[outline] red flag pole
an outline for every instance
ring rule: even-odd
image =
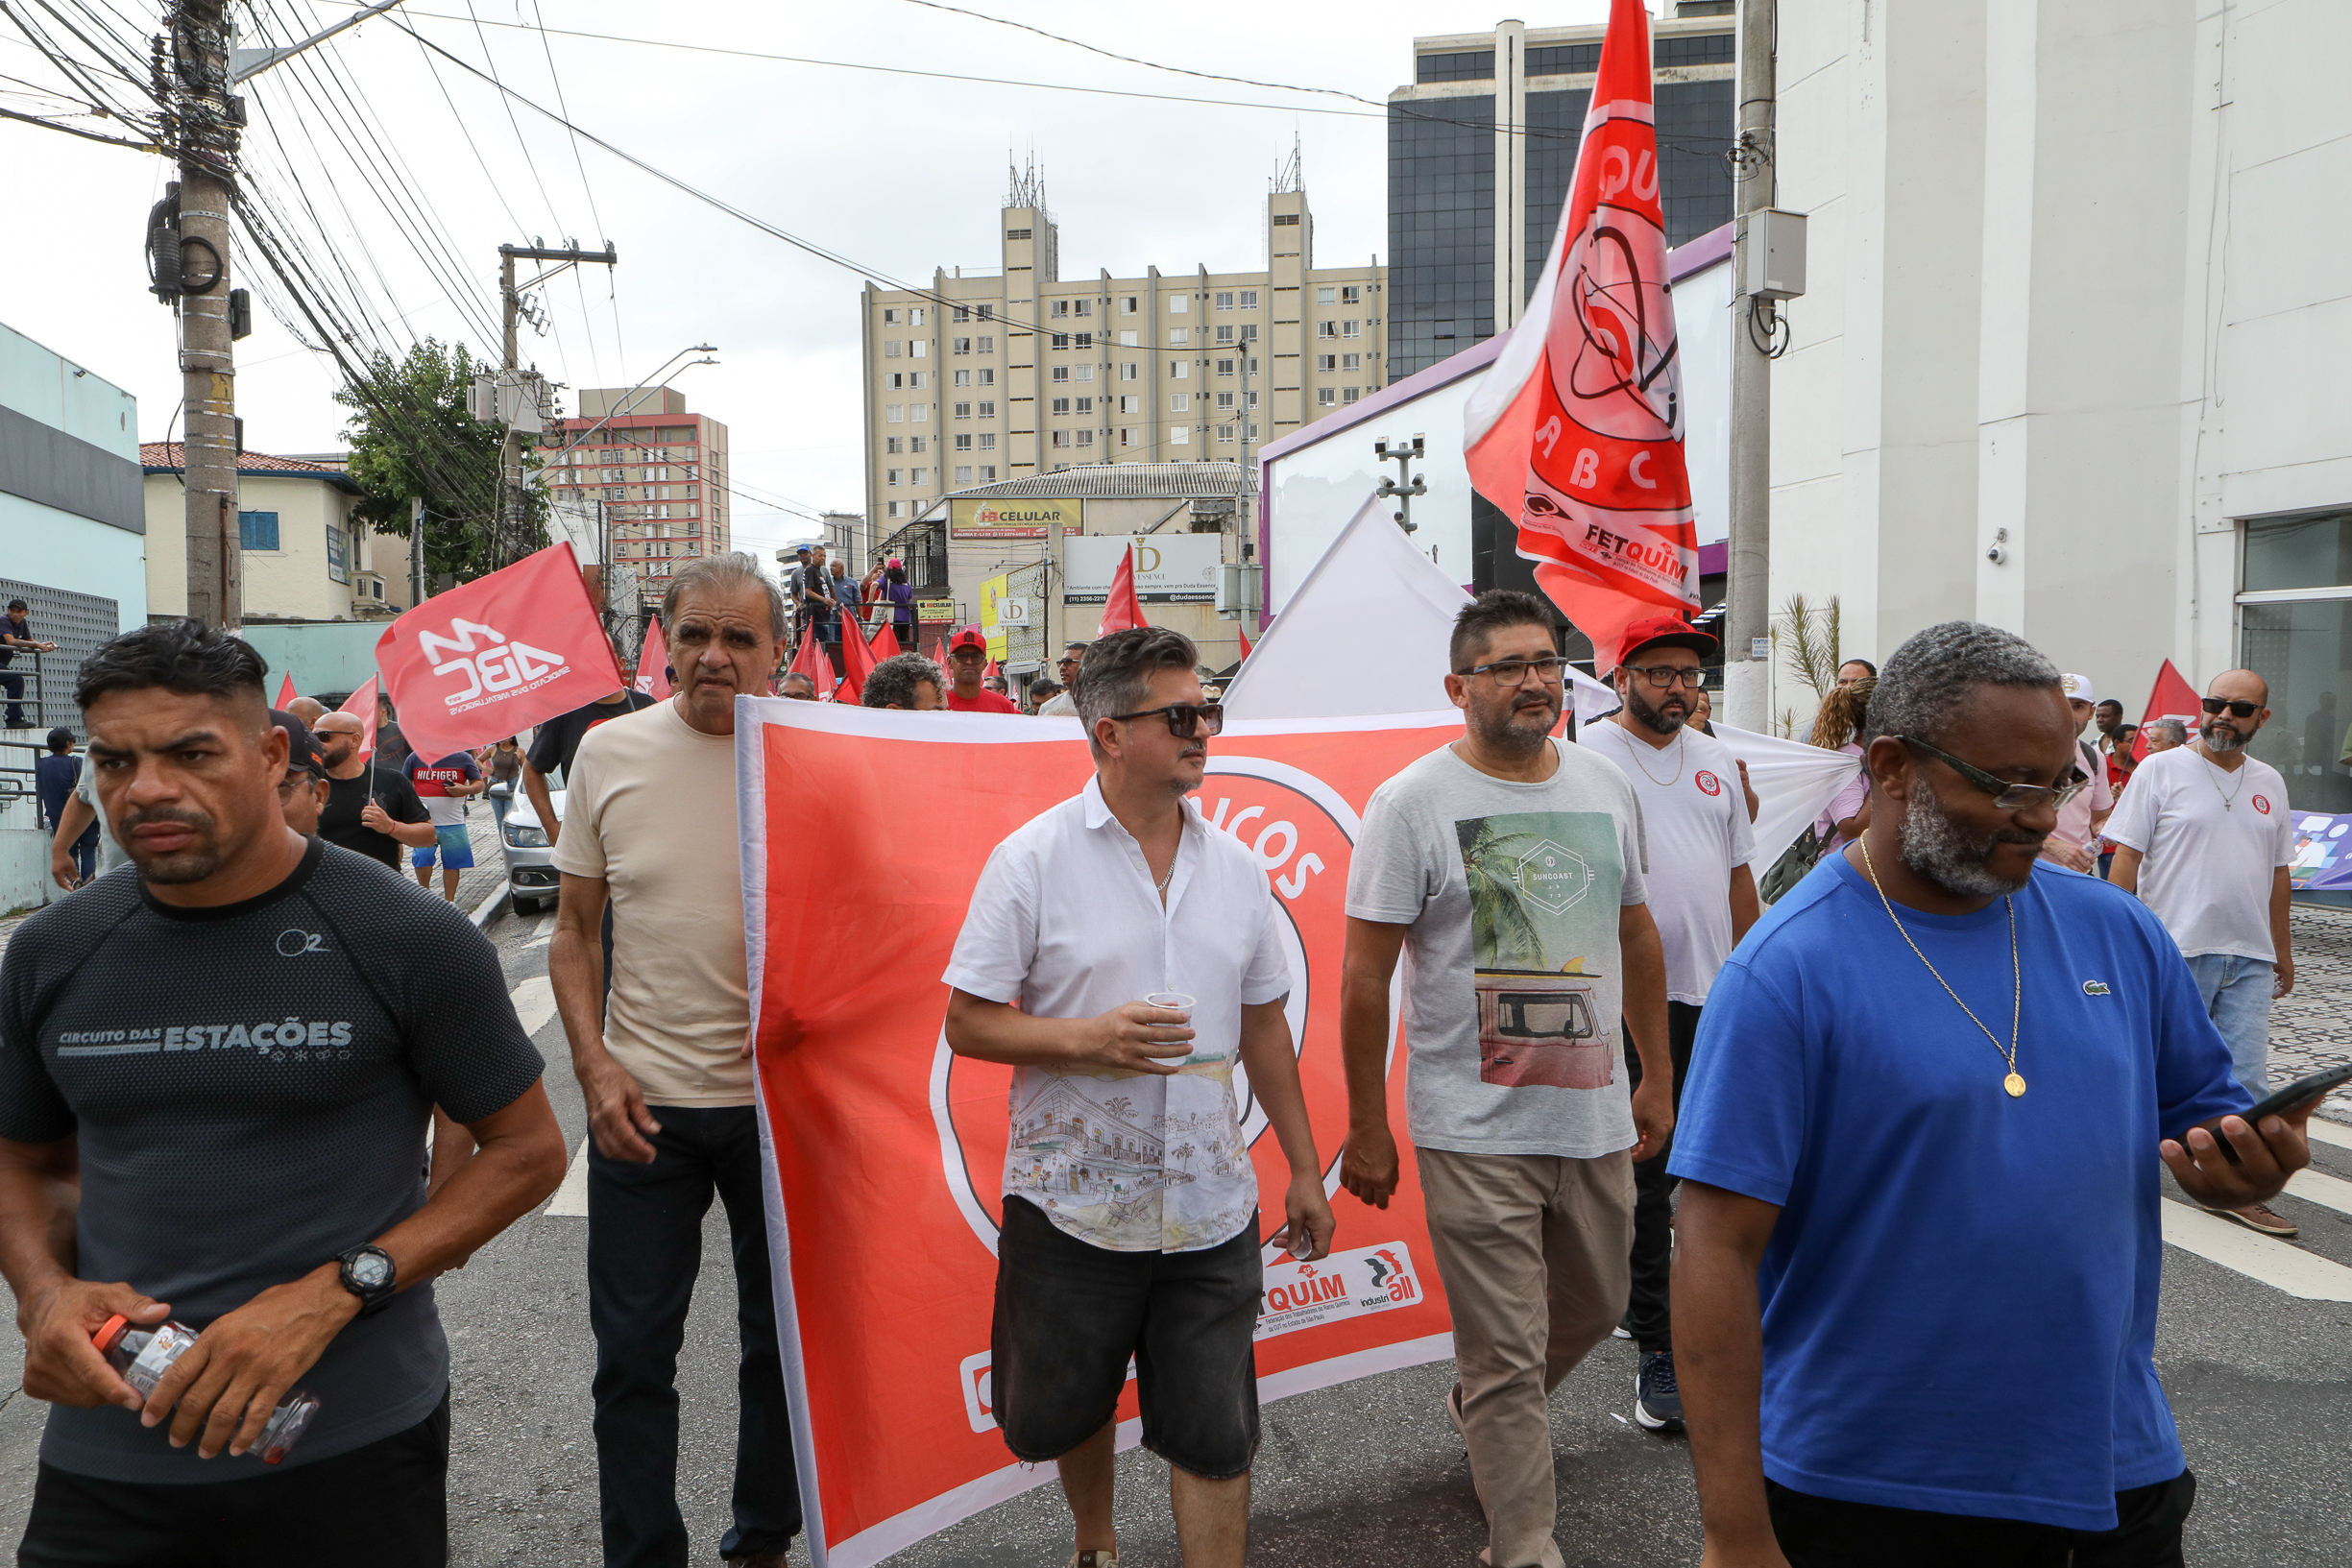
[[[275,706],[279,711],[286,711],[299,694],[290,668],[283,673],[280,688]]]
[[[1136,588],[1133,545],[1131,542],[1125,548],[1108,594],[1097,636],[1103,636],[1148,624]]]

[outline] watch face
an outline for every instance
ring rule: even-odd
[[[352,1259],[348,1266],[351,1281],[363,1290],[372,1290],[381,1287],[390,1279],[392,1270],[390,1261],[379,1253],[364,1252]]]

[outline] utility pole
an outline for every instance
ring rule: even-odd
[[[1772,207],[1775,191],[1774,158],[1776,0],[1740,0],[1737,52],[1737,122],[1734,151],[1735,228],[1731,375],[1732,410],[1729,461],[1729,582],[1725,654],[1727,721],[1737,727],[1768,733],[1770,720],[1770,605],[1769,601],[1771,329],[1766,324],[1759,345],[1757,317],[1760,309],[1769,321],[1769,304],[1748,293],[1751,271],[1751,219]]]
[[[538,375],[522,376],[519,361],[519,325],[523,315],[523,293],[572,265],[586,263],[617,265],[617,251],[609,242],[603,251],[591,252],[572,247],[499,246],[502,316],[502,359],[491,414],[504,426],[494,537],[501,542],[519,536],[528,509],[524,497],[521,436],[544,432],[542,383]],[[519,286],[516,276],[517,259],[553,261],[559,264]]]
[[[149,244],[155,294],[178,309],[182,393],[186,613],[215,625],[233,628],[242,621],[233,340],[243,326],[230,285],[230,208],[243,100],[230,92],[230,38],[223,0],[172,0],[158,45],[158,74],[167,75],[171,110],[166,133],[181,168],[176,192],[151,215]]]

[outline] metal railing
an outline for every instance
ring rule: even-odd
[[[36,796],[36,760],[48,752],[46,746],[40,743],[0,738],[0,808]],[[19,764],[18,753],[26,754]],[[45,825],[54,830],[55,823]],[[84,765],[88,765],[85,757]]]
[[[46,670],[40,650],[16,648],[11,665],[0,669],[0,720],[5,720],[5,727],[46,729],[50,724],[46,692]]]

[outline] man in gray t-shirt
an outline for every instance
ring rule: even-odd
[[[1401,1178],[1382,1081],[1390,1038],[1389,987],[1400,952],[1406,959],[1407,1110],[1429,1231],[1453,1316],[1459,1382],[1447,1400],[1490,1521],[1489,1558],[1498,1568],[1558,1568],[1555,1487],[1545,1399],[1625,1311],[1633,1224],[1633,1160],[1663,1146],[1673,1124],[1663,949],[1646,904],[1643,820],[1626,775],[1597,755],[1549,738],[1562,714],[1564,673],[1546,607],[1534,596],[1498,590],[1483,595],[1457,617],[1445,688],[1467,720],[1464,738],[1415,762],[1374,792],[1349,871],[1342,1032],[1351,1108],[1341,1182],[1360,1199],[1383,1208]],[[1629,1026],[1643,1076],[1629,1095],[1617,1025]]]

